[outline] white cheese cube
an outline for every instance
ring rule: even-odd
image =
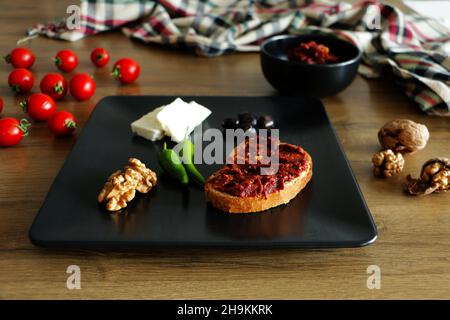
[[[143,116],[139,119],[135,121],[131,124],[131,128],[132,132],[142,137],[151,141],[161,140],[164,136],[164,131],[159,122],[157,121],[156,116],[164,107],[164,105]]]
[[[205,107],[193,101],[189,103],[184,102],[182,99],[178,98],[166,106],[161,111],[157,113],[156,118],[167,135],[170,136],[172,141],[176,142],[180,142],[193,131],[195,127],[204,121],[211,113],[211,111]]]

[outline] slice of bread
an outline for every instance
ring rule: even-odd
[[[217,172],[210,176],[205,184],[205,192],[207,200],[216,208],[229,213],[244,213],[259,212],[290,202],[308,183],[312,177],[312,157],[305,151],[305,157],[306,163],[305,170],[301,172],[299,176],[285,183],[283,189],[266,195],[262,194],[252,197],[241,197],[232,195],[215,189],[210,181],[218,174]]]

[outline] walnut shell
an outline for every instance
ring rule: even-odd
[[[442,157],[438,158],[434,158],[427,161],[423,164],[419,178],[415,179],[408,175],[407,178],[406,190],[409,194],[414,195],[426,195],[430,194],[434,192],[447,192],[450,188],[450,159]]]
[[[378,132],[378,138],[381,145],[386,149],[390,149],[395,152],[408,153],[417,151],[423,149],[427,144],[429,137],[429,132],[426,126],[407,119],[396,119],[385,124]]]

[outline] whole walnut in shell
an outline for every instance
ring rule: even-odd
[[[395,152],[406,153],[414,152],[423,149],[427,144],[429,137],[429,132],[426,126],[407,119],[396,119],[385,124],[378,132],[378,138],[381,145],[386,149],[390,149]]]

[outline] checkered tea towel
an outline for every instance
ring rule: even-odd
[[[387,71],[391,71],[400,87],[421,109],[429,114],[445,116],[450,116],[450,31],[436,21],[416,14],[405,14],[396,7],[373,0],[352,4],[322,0],[162,0],[158,1],[142,0],[81,0],[79,26],[72,30],[70,23],[77,25],[73,15],[57,23],[39,24],[28,30],[28,36],[43,35],[53,38],[75,41],[84,37],[120,27],[125,35],[147,42],[152,42],[175,46],[193,47],[198,55],[215,56],[234,51],[258,51],[260,43],[268,37],[282,33],[298,34],[315,32],[332,34],[355,43],[363,52],[363,63],[360,68],[360,73],[367,77],[380,77]]]

